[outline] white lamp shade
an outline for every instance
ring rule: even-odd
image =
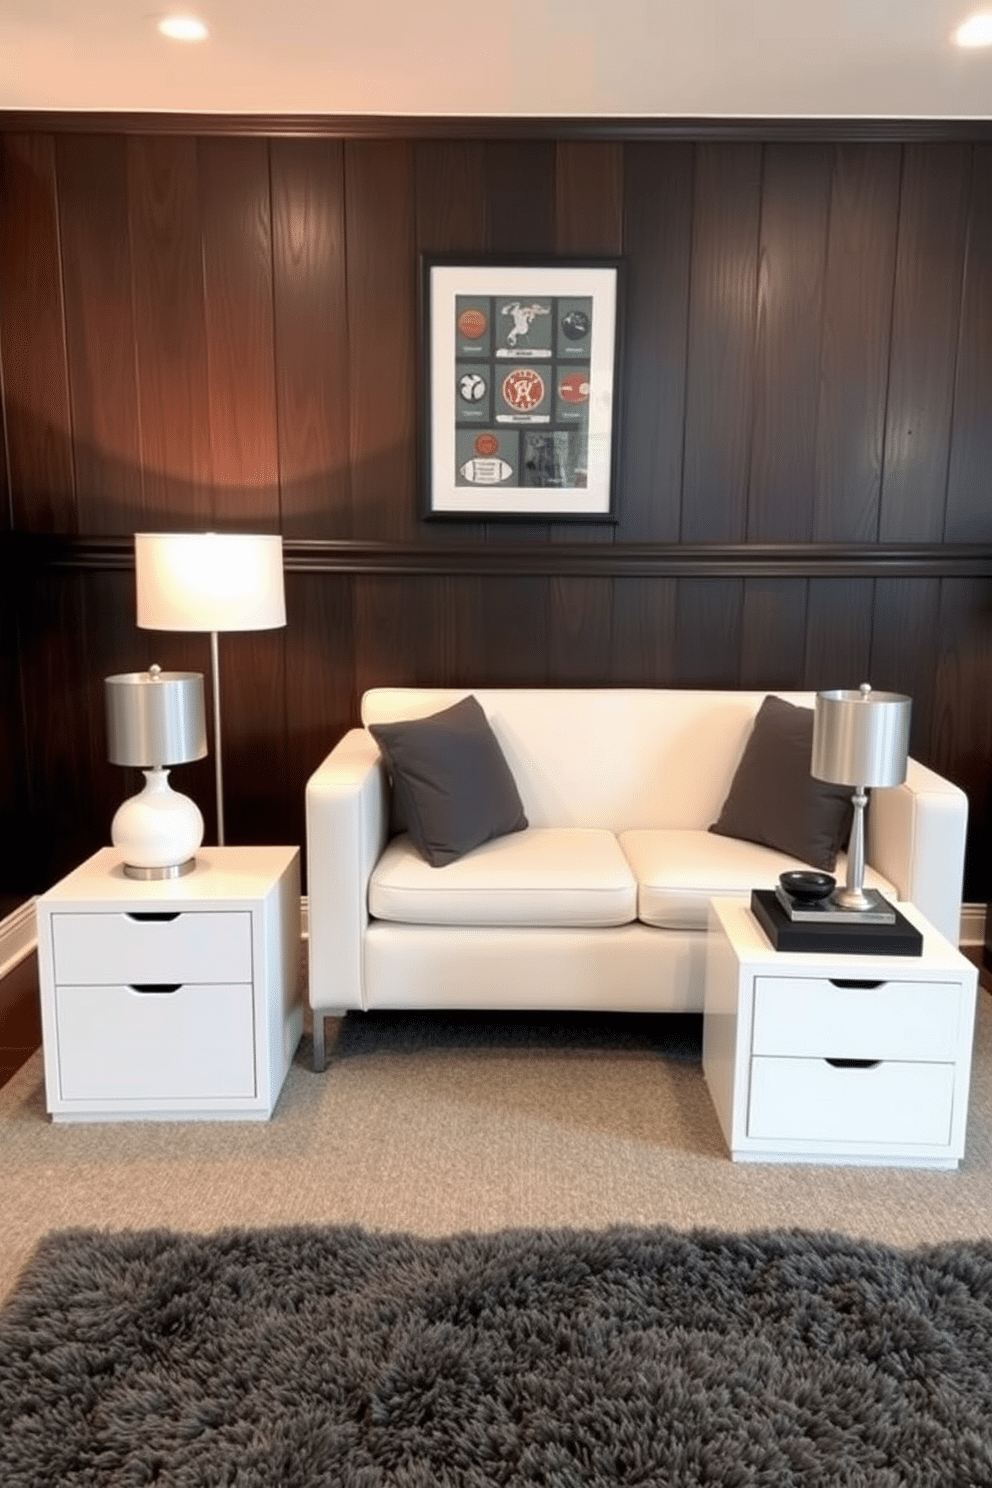
[[[115,764],[143,768],[172,766],[204,757],[207,752],[203,674],[190,672],[164,672],[154,666],[150,671],[119,674],[105,679],[105,699],[109,761]]]
[[[281,536],[207,533],[187,534],[138,534],[134,535],[138,627],[166,631],[245,631],[278,628],[286,624],[282,544]]]
[[[811,774],[817,779],[850,786],[889,787],[901,784],[906,777],[911,709],[911,699],[903,695],[872,690],[866,685],[859,690],[843,689],[818,693],[815,700]]]

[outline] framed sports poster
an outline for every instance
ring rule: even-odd
[[[620,259],[524,261],[423,257],[420,308],[425,514],[429,518],[590,520],[615,522],[621,266]]]

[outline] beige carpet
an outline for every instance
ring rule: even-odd
[[[746,1230],[786,1225],[833,1230],[901,1245],[992,1235],[992,996],[980,991],[966,1158],[958,1172],[731,1164],[725,1152],[698,1058],[698,1020],[412,1015],[353,1015],[328,1031],[331,1057],[325,1075],[311,1073],[309,1038],[304,1039],[270,1123],[158,1123],[52,1126],[45,1113],[41,1055],[36,1053],[0,1093],[0,1296],[6,1295],[39,1237],[52,1228],[79,1225],[115,1228],[167,1226],[202,1231],[229,1225],[346,1222],[431,1235],[514,1226],[607,1226],[618,1222]]]

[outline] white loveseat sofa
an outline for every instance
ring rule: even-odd
[[[764,692],[643,689],[537,689],[473,689],[512,771],[528,821],[527,829],[487,842],[444,868],[431,868],[403,833],[391,836],[389,776],[368,725],[432,715],[467,696],[470,690],[374,689],[362,697],[362,727],[348,732],[309,779],[306,794],[310,1000],[314,1015],[314,1068],[324,1067],[324,1018],[350,1010],[440,1008],[701,1011],[709,899],[774,885],[781,871],[804,863],[765,846],[712,832],[764,698]],[[967,810],[966,796],[955,786],[912,759],[904,786],[873,792],[868,814],[866,882],[918,907],[953,944],[958,941]],[[812,709],[813,693],[779,693],[787,701]],[[843,881],[843,854],[834,872]]]

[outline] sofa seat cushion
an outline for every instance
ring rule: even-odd
[[[772,888],[785,869],[806,868],[810,865],[762,845],[701,830],[632,829],[621,834],[620,842],[638,882],[638,918],[646,924],[663,929],[707,929],[709,900],[713,897],[728,896],[749,897],[752,888]],[[870,867],[865,870],[865,882],[894,900],[899,897],[894,886]],[[835,867],[838,884],[846,880],[846,859],[842,854]]]
[[[370,879],[368,908],[376,919],[416,924],[514,927],[617,926],[637,919],[637,883],[615,835],[607,830],[578,828],[531,828],[484,844],[440,869],[429,867],[405,833],[390,840]]]

